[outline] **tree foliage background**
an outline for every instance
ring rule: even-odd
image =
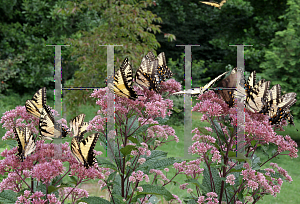
[[[67,44],[71,46],[62,49],[63,65],[63,86],[86,87],[104,87],[106,75],[106,47],[98,46],[105,44],[123,44],[123,47],[115,47],[115,69],[119,67],[125,57],[129,57],[135,71],[138,67],[142,57],[149,51],[165,52],[170,67],[176,80],[183,82],[184,65],[181,56],[184,52],[183,48],[175,45],[197,44],[202,46],[192,48],[193,58],[192,70],[194,87],[199,87],[218,75],[224,72],[226,65],[236,66],[236,47],[228,46],[235,44],[249,44],[253,47],[245,47],[245,69],[249,72],[256,70],[259,76],[272,81],[272,85],[279,83],[285,92],[296,92],[299,98],[299,44],[300,39],[299,20],[299,0],[264,0],[260,1],[248,0],[229,0],[219,9],[201,3],[197,0],[158,0],[154,2],[150,0],[143,1],[135,0],[124,1],[108,0],[77,0],[73,1],[59,0],[15,0],[9,1],[1,0],[0,5],[0,64],[0,89],[4,97],[13,91],[19,94],[28,93],[33,93],[42,86],[53,89],[54,59],[53,49],[45,44]],[[65,97],[68,101],[69,109],[75,116],[77,104],[89,102],[88,92],[80,91],[69,92]],[[299,115],[299,102],[292,107],[294,117]]]

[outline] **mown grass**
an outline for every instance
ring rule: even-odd
[[[293,183],[284,182],[281,192],[277,197],[266,196],[257,203],[261,204],[292,203],[297,203],[300,198],[299,190],[300,188],[300,174],[299,172],[300,158],[292,159],[288,156],[280,156],[280,159],[272,160],[264,165],[265,168],[269,167],[270,162],[278,163],[279,166],[288,171],[289,175],[293,178]],[[179,137],[180,141],[179,143],[171,142],[164,146],[157,148],[167,152],[169,157],[182,157],[184,149],[184,125],[180,126],[173,126],[177,136]],[[0,107],[0,115],[6,111],[14,108],[18,105],[24,105],[26,100],[31,98],[32,96],[25,95],[21,97],[17,95],[12,95],[11,97],[1,98]],[[78,186],[85,189],[89,192],[90,196],[97,196],[104,195],[108,200],[108,195],[106,191],[100,191],[96,180]],[[85,121],[89,121],[94,117],[98,107],[92,107],[87,105],[78,107],[81,113],[85,113],[87,115]],[[194,111],[192,114],[193,119],[192,128],[209,126],[209,124],[200,121],[202,115]],[[286,132],[276,132],[282,135],[289,135],[299,143],[300,137],[295,127],[286,127]],[[187,194],[186,190],[180,190],[178,186],[168,185],[165,187],[174,194],[178,195],[182,199],[189,194]],[[182,184],[186,178],[182,175],[180,175],[174,180]],[[2,152],[7,146],[4,147],[5,141],[0,140],[0,151]],[[260,156],[262,161],[266,161],[266,156],[259,152],[256,153]],[[171,175],[176,171],[170,166],[170,172],[167,173],[169,179]],[[103,147],[97,145],[95,149],[101,151],[105,154]],[[2,137],[5,133],[5,129],[0,128],[0,134]],[[48,99],[51,106],[53,107],[53,101]],[[64,141],[70,142],[72,138],[68,138]],[[299,123],[295,122],[298,130],[299,128]],[[67,116],[67,121],[70,121],[71,118]],[[69,164],[64,164],[67,169]],[[160,196],[161,201],[164,199]],[[194,99],[192,104],[195,104]]]

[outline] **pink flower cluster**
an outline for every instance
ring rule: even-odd
[[[133,172],[132,173],[130,177],[129,176],[129,181],[134,183],[136,182],[140,182],[144,180],[147,182],[149,182],[149,179],[148,175],[144,174],[142,171],[138,170],[137,173]]]
[[[47,195],[47,199],[45,199],[41,198],[45,196],[46,195],[39,191],[37,191],[31,195],[31,192],[27,190],[25,190],[24,193],[24,195],[21,195],[16,202],[16,204],[46,204],[44,203],[53,204],[61,204],[61,202],[56,198],[54,194],[49,194]]]
[[[200,196],[198,200],[197,201],[198,204],[204,204],[204,201],[207,201],[206,204],[218,204],[219,202],[217,198],[218,196],[217,194],[213,192],[210,192],[206,194],[206,198],[207,197],[205,200],[205,196]]]
[[[68,195],[67,199],[72,199],[73,202],[80,199],[80,198],[87,197],[89,196],[88,192],[85,190],[78,188],[64,187],[66,188],[62,188],[64,189],[59,191],[60,197],[64,198],[66,194],[67,195]]]
[[[226,152],[233,151],[233,145],[235,145],[234,137],[231,136],[226,126],[221,123],[219,123],[225,137],[226,142],[222,142],[218,134],[216,138],[211,136],[213,125],[212,128],[208,127],[205,127],[206,130],[196,128],[191,132],[195,134],[193,137],[194,144],[189,149],[190,154],[197,154],[201,157],[194,161],[188,163],[185,161],[173,165],[176,170],[177,168],[178,173],[183,173],[192,178],[198,179],[201,173],[203,173],[203,169],[199,168],[199,164],[204,160],[208,168],[213,162],[220,163],[226,161],[224,168],[219,169],[219,176],[227,179],[222,181],[234,186],[238,179],[234,175],[229,173],[229,170],[233,168],[237,165],[238,161],[234,162],[231,158],[226,157]],[[297,143],[288,136],[283,137],[276,134],[270,125],[267,116],[259,114],[254,114],[246,110],[245,115],[245,131],[248,135],[245,135],[245,147],[248,151],[245,156],[255,152],[257,145],[253,147],[251,142],[256,140],[256,144],[264,145],[272,143],[278,146],[278,150],[273,157],[277,156],[284,151],[289,151],[289,155],[292,159],[298,157]],[[250,168],[248,163],[244,163],[243,166],[244,170],[240,171],[243,178],[242,188],[247,188],[252,190],[252,194],[262,196],[266,193],[269,193],[275,197],[280,191],[283,180],[279,178],[272,178],[271,173],[275,173],[274,169],[265,168],[266,173],[261,173]],[[191,110],[203,113],[201,121],[209,121],[214,117],[220,122],[228,113],[231,118],[235,118],[237,115],[237,109],[233,108],[229,109],[227,104],[222,100],[212,91],[208,91],[208,92],[198,97],[199,102]],[[198,203],[219,203],[217,196],[213,191],[207,194],[208,198],[198,193]],[[286,172],[276,164],[272,163],[270,165],[275,168],[278,168],[278,172],[285,177],[287,181],[292,181],[291,177]],[[179,186],[182,190],[187,188],[188,182]],[[235,120],[231,120],[231,125],[234,126],[236,122]],[[253,201],[253,197],[250,196],[246,198]],[[267,180],[266,176],[271,177],[271,181]],[[235,203],[243,203],[235,199]],[[189,193],[192,193],[191,189],[187,189]],[[224,154],[220,154],[221,150]],[[221,188],[224,189],[225,185]]]

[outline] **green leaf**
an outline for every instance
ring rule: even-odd
[[[229,151],[228,154],[228,158],[233,159],[235,159],[240,162],[244,161],[248,161],[247,162],[251,167],[250,159],[245,157],[244,155],[238,152]]]
[[[114,204],[115,203],[125,204],[126,202],[123,201],[124,198],[119,194],[117,194],[113,193],[112,195],[114,200]]]
[[[189,200],[185,203],[190,204],[197,204],[197,203],[194,198],[193,198]]]
[[[120,152],[125,156],[131,153],[132,150],[139,150],[134,146],[132,145],[128,145],[120,149]]]
[[[127,140],[129,140],[134,143],[137,144],[139,143],[137,139],[131,136],[127,138],[129,139]]]
[[[258,157],[255,153],[251,159],[252,163],[252,168],[253,170],[257,170],[260,169],[260,163],[261,165],[260,157]]]
[[[165,123],[169,120],[169,116],[166,115],[165,118],[159,117],[155,118],[155,119],[158,123],[159,124],[161,125]]]
[[[112,172],[109,176],[107,180],[109,183],[112,179],[113,181],[116,175],[117,171],[113,171],[115,172]]]
[[[143,188],[143,191],[141,192],[137,192],[138,195],[146,195],[148,194],[153,195],[151,194],[156,195],[160,195],[164,197],[166,201],[171,201],[169,200],[174,199],[173,195],[164,187],[160,186],[155,186],[148,184],[143,184],[145,185],[141,185],[139,186]]]
[[[148,128],[159,124],[146,124],[141,126],[140,126],[136,129],[134,130],[136,130],[133,135],[135,135],[135,136],[140,134],[141,133],[146,133],[146,132]]]
[[[100,157],[96,158],[99,165],[101,165],[101,167],[109,168],[114,170],[118,170],[117,169],[116,165],[111,162],[109,162],[111,161],[107,159],[102,157],[101,159],[101,157],[99,158]]]
[[[77,179],[73,176],[68,177],[71,179],[71,183],[72,183],[76,185],[77,183]]]
[[[199,132],[203,134],[204,135],[211,135],[211,132],[207,130],[203,127],[198,126],[200,127],[198,127]]]
[[[254,147],[257,142],[258,141],[252,140],[251,142],[251,146]]]
[[[239,200],[243,202],[244,204],[244,197],[243,196],[244,188],[239,192],[238,196]]]
[[[62,184],[64,185],[60,185],[59,187],[51,186],[53,185],[49,186],[48,187],[48,194],[50,194],[55,191],[56,191],[61,188],[68,187],[70,186],[66,185]]]
[[[216,120],[211,120],[209,119],[213,127],[212,128],[213,130],[222,141],[225,142],[226,140],[224,133],[218,121]]]
[[[0,195],[0,201],[1,203],[10,204],[14,204],[17,200],[17,193],[13,192],[15,191],[9,190],[5,190],[1,192]]]
[[[210,166],[215,168],[219,168],[223,166],[225,166],[225,164],[221,162],[222,163],[216,164],[218,163],[211,163],[211,165]]]
[[[223,157],[225,156],[224,153],[220,147],[217,143],[218,142],[216,142],[212,144],[216,147]]]
[[[205,194],[209,192],[209,189],[198,182],[198,180],[192,178],[185,180],[186,183],[190,183],[193,184],[198,187],[202,190],[202,194]]]
[[[154,160],[148,161],[146,159],[146,162],[138,167],[137,170],[141,170],[145,173],[146,173],[147,175],[150,170],[151,169],[161,169],[161,170],[172,165],[179,160],[172,157],[168,157],[170,158],[166,158],[158,160]]]
[[[135,115],[131,117],[130,117],[127,122],[127,129],[128,133],[127,135],[133,134],[131,133],[136,130],[139,126],[139,121],[138,123],[137,116]],[[130,129],[128,132],[129,127]]]
[[[215,192],[220,196],[221,185],[221,181],[220,177],[216,168],[212,167],[210,167],[210,171],[211,171],[212,178],[211,179],[210,176],[209,171],[207,165],[205,165],[204,172],[203,171],[203,176],[202,185],[209,190],[209,192],[213,191]],[[215,189],[212,189],[211,180],[212,179],[214,184]]]
[[[81,198],[81,199],[77,201],[77,203],[81,202],[85,202],[89,204],[112,204],[112,203],[102,198],[93,196],[89,196],[88,198]]]
[[[229,172],[229,173],[236,172],[241,172],[242,170],[246,170],[244,169],[238,169],[232,168]]]
[[[17,141],[11,138],[9,138],[5,141],[6,145],[8,145],[10,149],[11,149],[17,146],[18,145]]]

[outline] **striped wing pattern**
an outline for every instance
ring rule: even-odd
[[[87,131],[87,128],[89,124],[87,122],[83,122],[86,115],[84,114],[80,114],[70,121],[70,130],[71,132],[73,128],[74,137],[75,137],[80,141],[82,140],[84,135]]]
[[[42,87],[44,88],[39,89],[33,96],[31,100],[27,100],[25,103],[26,111],[31,115],[37,118],[40,118],[41,112],[43,108],[43,104],[44,106],[46,103],[46,87]]]
[[[80,142],[75,138],[72,139],[71,146],[71,151],[77,161],[84,165],[87,169],[88,168],[92,166],[96,163],[95,154],[93,151],[98,139],[99,135],[99,133],[95,133],[95,134],[90,135],[86,138]]]
[[[133,81],[132,68],[129,61],[128,62],[128,58],[125,58],[120,68],[115,74],[113,82],[113,84],[111,83],[108,84],[109,89],[117,95],[121,97],[125,97],[134,100],[137,98],[137,95],[132,86]]]
[[[66,136],[68,133],[64,127],[60,124],[55,121],[54,116],[53,116],[49,106],[45,105],[42,107],[44,107],[42,111],[40,121],[39,123],[40,137],[44,139],[53,140],[53,138],[59,138],[66,137]]]
[[[24,131],[20,128],[13,127],[13,130],[17,140],[18,144],[18,151],[17,155],[22,162],[26,159],[25,158],[33,152],[35,151],[36,147],[35,141],[31,132],[29,128],[27,127],[25,127]]]

